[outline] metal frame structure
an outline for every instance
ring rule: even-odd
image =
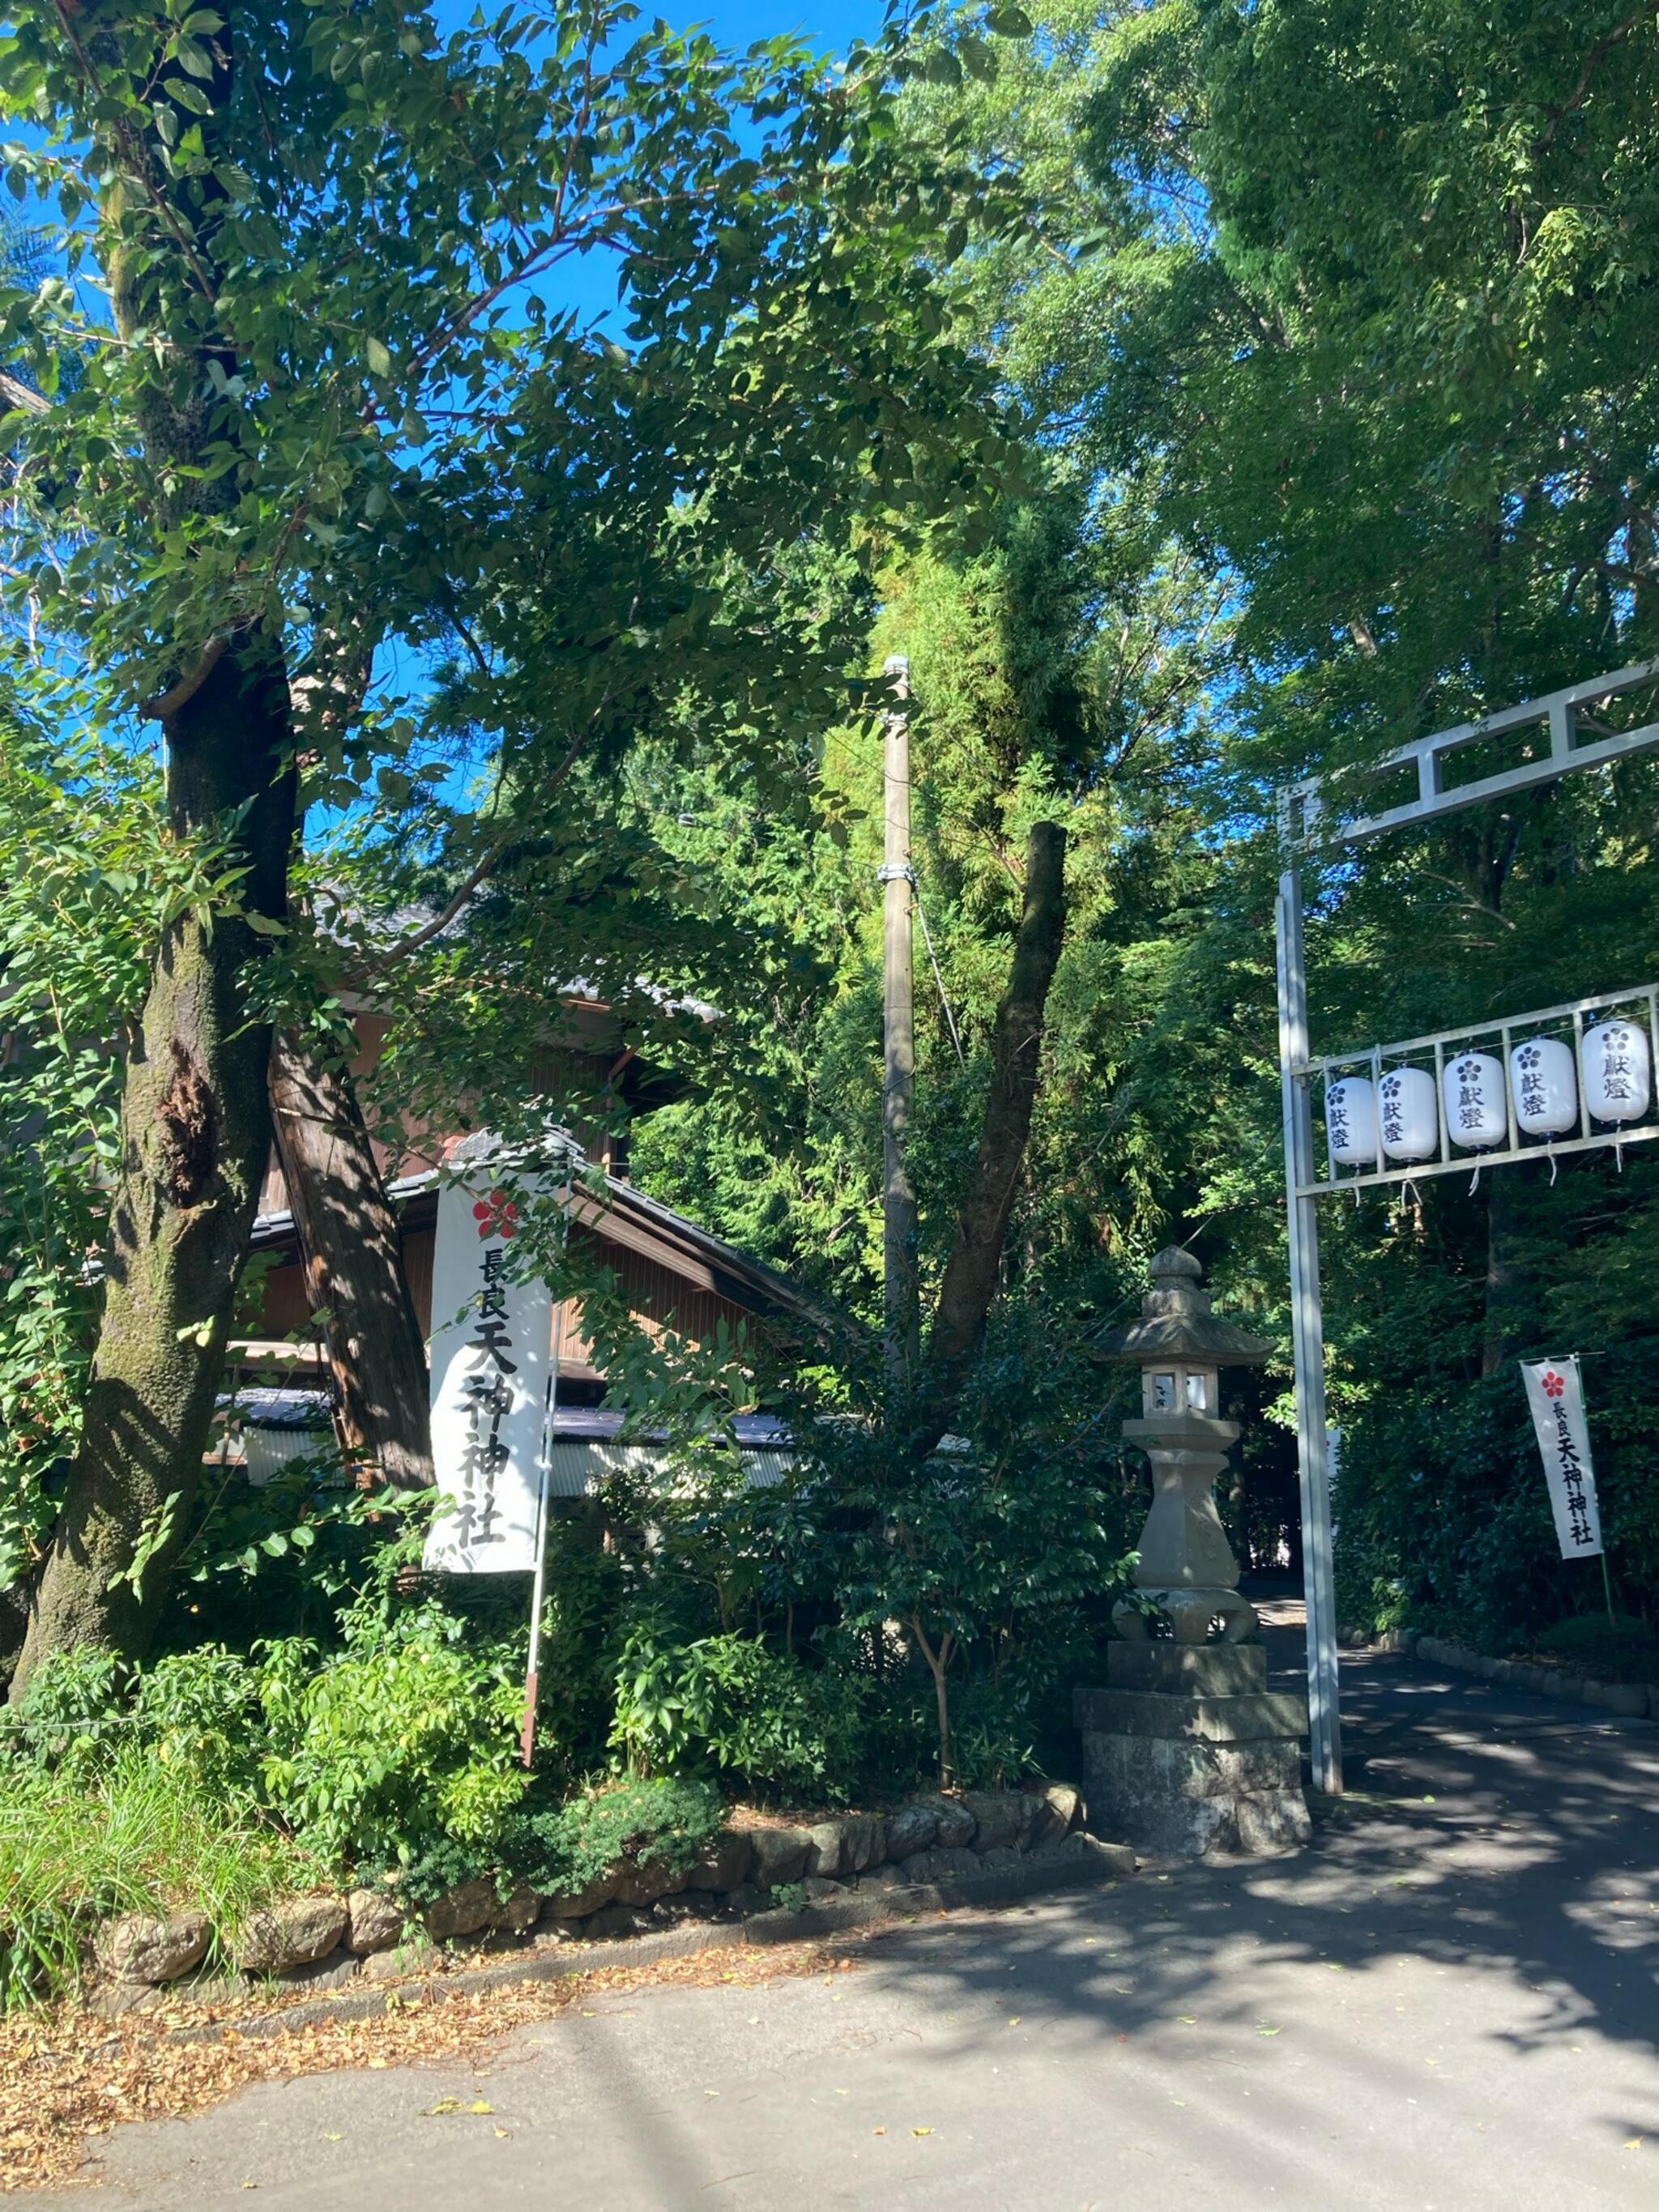
[[[1297,1192],[1298,1197],[1407,1183],[1441,1175],[1632,1145],[1659,1138],[1659,1116],[1595,1130],[1581,1085],[1577,1136],[1527,1136],[1519,1127],[1507,1078],[1510,1049],[1517,1034],[1524,1039],[1570,1024],[1575,1066],[1582,1064],[1582,1041],[1589,1016],[1623,1017],[1646,1030],[1655,1068],[1659,1066],[1659,984],[1650,984],[1491,1022],[1381,1045],[1351,1054],[1321,1056],[1310,1061],[1309,1075],[1326,1082],[1360,1071],[1377,1083],[1389,1064],[1420,1062],[1432,1053],[1437,1099],[1437,1158],[1343,1174],[1332,1166]],[[1461,1142],[1451,1133],[1445,1109],[1443,1072],[1448,1060],[1472,1049],[1492,1049],[1505,1066],[1508,1128],[1505,1142],[1498,1146],[1456,1150]]]
[[[1659,719],[1620,731],[1601,718],[1612,701],[1659,682],[1659,661],[1646,662],[1526,702],[1401,747],[1376,764],[1293,783],[1280,796],[1279,830],[1284,861],[1276,905],[1279,1028],[1285,1163],[1299,1484],[1307,1606],[1310,1721],[1314,1782],[1327,1793],[1342,1790],[1342,1762],[1317,1206],[1321,1195],[1541,1155],[1601,1148],[1659,1136],[1659,1122],[1593,1134],[1581,1102],[1581,1136],[1571,1141],[1523,1143],[1512,1121],[1505,1149],[1452,1158],[1441,1103],[1441,1158],[1346,1178],[1316,1172],[1311,1091],[1313,1080],[1336,1066],[1380,1065],[1382,1056],[1435,1051],[1437,1076],[1445,1045],[1502,1034],[1534,1021],[1571,1019],[1579,1030],[1586,1012],[1644,1000],[1653,1042],[1659,1046],[1659,987],[1646,986],[1499,1023],[1476,1024],[1399,1045],[1316,1060],[1310,1041],[1301,860],[1402,828],[1421,828],[1454,812],[1659,748]],[[1522,751],[1519,762],[1460,783],[1453,780],[1467,748],[1506,738]],[[1376,787],[1409,772],[1415,776],[1415,795],[1395,805],[1376,805]]]

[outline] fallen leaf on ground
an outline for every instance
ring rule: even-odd
[[[912,2135],[918,2137],[930,2136],[933,2131],[933,2127],[924,2126],[914,2126],[911,2130]]]
[[[596,1966],[553,1981],[526,1980],[350,2022],[332,2018],[263,2035],[243,2035],[236,2028],[291,2007],[292,1996],[238,1998],[218,2006],[185,2004],[110,2022],[72,2004],[45,2008],[0,2021],[0,2192],[81,2179],[92,2144],[116,2122],[185,2118],[256,2081],[284,2081],[327,2072],[459,2062],[469,2066],[512,2029],[583,2010],[581,1997],[641,1991],[655,1986],[749,1986],[859,1966],[869,1937],[857,1930],[840,1938],[752,1951],[702,1953],[647,1966]],[[217,2026],[218,2038],[175,2043],[167,2032],[176,2027],[198,2031]],[[58,2057],[43,2064],[42,2050]]]

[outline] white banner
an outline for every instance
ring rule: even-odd
[[[507,1269],[511,1244],[519,1225],[519,1202],[513,1191],[494,1183],[485,1165],[474,1178],[440,1188],[433,1269],[431,1360],[431,1429],[436,1486],[452,1501],[434,1517],[423,1553],[425,1568],[457,1573],[534,1571],[538,1545],[547,1394],[551,1366],[551,1295],[545,1282],[510,1280]],[[526,1180],[520,1187],[526,1197],[538,1187]]]
[[[1600,1555],[1603,1547],[1577,1356],[1520,1364],[1545,1468],[1561,1556],[1565,1559]]]

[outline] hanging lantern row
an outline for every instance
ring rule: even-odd
[[[1615,1017],[1584,1032],[1577,1060],[1570,1046],[1559,1038],[1541,1035],[1516,1044],[1509,1053],[1507,1098],[1504,1063],[1492,1053],[1469,1048],[1448,1055],[1443,1065],[1438,1098],[1433,1074],[1414,1065],[1391,1066],[1376,1079],[1351,1074],[1328,1083],[1324,1099],[1331,1168],[1375,1169],[1381,1160],[1404,1165],[1429,1160],[1440,1152],[1440,1112],[1452,1145],[1474,1152],[1504,1146],[1510,1140],[1509,1102],[1512,1097],[1516,1127],[1528,1136],[1548,1139],[1564,1134],[1580,1121],[1580,1097],[1592,1121],[1615,1127],[1640,1121],[1649,1112],[1653,1090],[1652,1055],[1645,1024]]]

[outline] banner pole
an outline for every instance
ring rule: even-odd
[[[550,1486],[550,1455],[562,1342],[565,1304],[562,1299],[555,1309],[552,1349],[546,1393],[539,1465],[539,1487],[525,1695],[520,1741],[522,1766],[528,1771],[532,1765],[539,1685],[539,1657],[545,1589],[546,1547]],[[568,1183],[563,1200],[568,1212],[569,1192]]]
[[[546,1532],[549,1483],[548,1446],[544,1433],[538,1509],[536,1556],[532,1581],[529,1638],[520,1742],[522,1766],[528,1771],[532,1765],[538,1686],[538,1668],[542,1616],[544,1600]],[[550,1378],[547,1400],[550,1421],[553,1402],[554,1382]]]

